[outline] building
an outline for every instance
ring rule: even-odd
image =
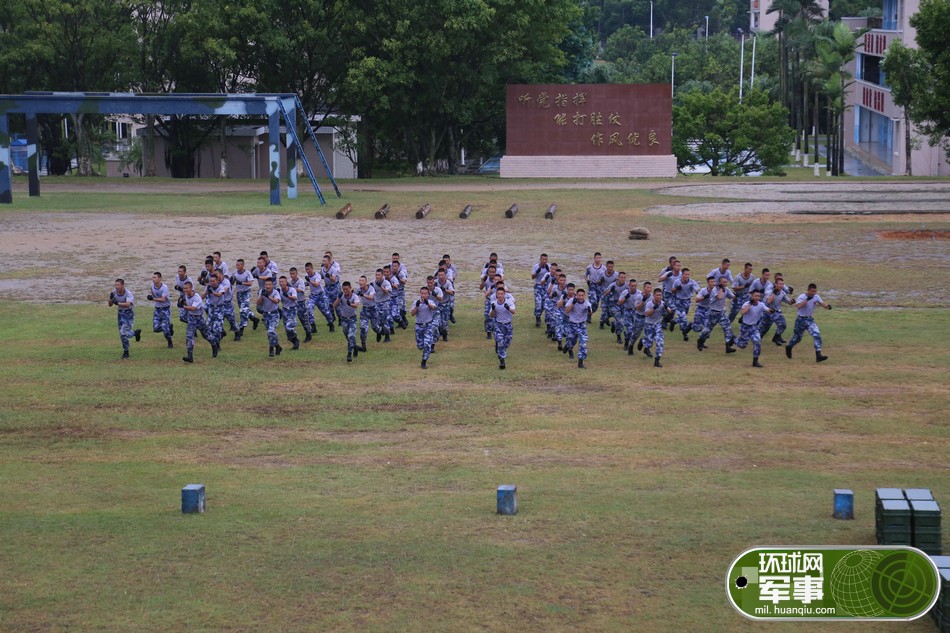
[[[911,48],[917,48],[915,30],[910,24],[910,19],[919,9],[920,0],[883,0],[882,18],[844,18],[845,22],[854,30],[869,28],[867,32],[860,38],[856,56],[846,69],[854,79],[848,90],[847,102],[849,106],[845,114],[845,150],[883,174],[902,176],[905,172],[905,138],[903,109],[894,104],[881,65],[884,54],[891,42],[897,40]],[[945,152],[938,146],[932,148],[925,139],[921,139],[920,148],[912,150],[912,173],[916,176],[949,176],[950,169]],[[912,136],[918,136],[912,128]]]
[[[224,136],[214,135],[206,141],[198,152],[196,163],[196,178],[215,178],[264,179],[269,178],[267,141],[269,128],[265,125],[227,125]],[[343,140],[341,132],[334,127],[322,126],[314,130],[320,146],[334,179],[350,179],[358,177],[355,159],[342,150]],[[116,137],[116,150],[106,157],[106,175],[112,177],[132,177],[141,175],[133,166],[124,164],[121,158],[121,150],[127,146],[133,136],[140,138],[144,135],[144,126],[130,124],[131,119],[122,117],[110,122]],[[164,161],[166,140],[156,135],[154,152],[155,162],[155,175],[159,177],[170,177],[170,172]],[[311,140],[304,143],[307,158],[316,177],[321,178],[327,175]],[[280,129],[281,143],[286,147],[286,130],[282,125]],[[304,175],[303,162],[298,160],[297,165],[299,174]]]

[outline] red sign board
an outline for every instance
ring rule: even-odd
[[[885,100],[884,93],[883,91],[865,86],[863,86],[862,95],[862,105],[867,108],[883,113]]]
[[[870,54],[877,56],[883,56],[889,45],[887,34],[872,32],[874,31],[865,33],[863,41],[864,52]]]
[[[672,98],[670,84],[547,84],[543,85],[507,85],[506,106],[507,140],[506,153],[512,156],[622,156],[671,154]]]

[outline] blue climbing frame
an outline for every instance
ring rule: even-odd
[[[295,94],[175,94],[160,95],[127,93],[93,93],[50,92],[19,95],[0,95],[0,203],[12,203],[12,177],[9,126],[9,114],[22,114],[26,116],[28,161],[29,165],[29,196],[40,196],[39,169],[36,150],[38,139],[36,118],[38,114],[95,114],[102,115],[123,114],[168,115],[230,116],[253,115],[267,117],[270,173],[270,201],[272,205],[280,205],[280,187],[281,161],[280,124],[283,116],[286,129],[286,137],[288,198],[297,198],[296,161],[299,155],[321,203],[325,201],[311,169],[305,153],[303,144],[296,132],[299,101]],[[315,137],[314,145],[338,196],[340,192]]]

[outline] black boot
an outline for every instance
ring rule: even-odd
[[[658,368],[662,368],[663,367],[661,363],[660,362],[661,356],[657,356],[654,358],[654,362],[653,366]]]
[[[233,330],[233,331],[234,336],[232,340],[236,342],[240,340],[240,330]]]
[[[168,337],[165,337],[167,342],[167,347],[169,348],[173,348],[173,340],[170,336],[166,336]]]
[[[134,331],[134,335],[137,343],[141,341],[141,329],[137,329],[135,330]]]
[[[269,346],[269,357],[274,357],[275,355],[275,353],[274,346]]]
[[[685,341],[689,341],[689,332],[688,330],[682,332],[683,340]]]
[[[653,354],[649,347],[644,347],[642,351],[647,357],[652,358]]]
[[[585,369],[586,369],[585,365],[584,364],[584,360],[580,359],[578,361],[578,368]]]
[[[786,345],[785,348],[787,358],[791,359],[792,357],[792,349],[791,345]]]
[[[353,351],[348,349],[346,360],[348,363],[352,362],[353,358]]]
[[[828,359],[828,357],[822,354],[820,350],[816,350],[816,362],[820,363]]]
[[[501,358],[499,358],[499,368],[500,370],[504,370],[506,367],[505,359]]]
[[[169,333],[170,336],[174,336],[174,328],[173,324],[170,324]]]
[[[427,359],[422,359],[421,364],[421,368],[423,369],[427,369]]]
[[[569,347],[567,350],[568,357],[573,360],[574,359],[574,355],[572,347]]]
[[[761,368],[764,366],[759,363],[759,357],[754,355],[753,359],[752,366],[757,368]]]
[[[616,324],[613,322],[608,322],[610,323],[610,327],[611,333],[615,333],[616,331]]]
[[[601,330],[605,329],[605,324],[604,322],[600,322],[599,327]]]
[[[283,349],[279,344],[275,346],[275,353],[278,357],[280,355],[283,350]]]
[[[629,344],[627,347],[627,354],[629,355],[633,355],[634,353],[634,346],[633,344]]]
[[[121,358],[123,359],[127,359],[130,357],[129,352],[128,350],[124,350],[122,355]]]
[[[451,311],[450,312],[449,319],[451,323],[455,324],[456,322],[456,320],[454,316],[454,309]],[[404,318],[403,316],[403,320],[405,320]]]
[[[193,363],[193,356],[192,352],[188,352],[187,351],[186,356],[182,357],[182,360],[187,363]]]
[[[630,347],[630,343],[629,338],[625,338],[624,341],[624,351],[628,351]]]
[[[304,342],[308,342],[312,341],[312,333],[310,329],[308,329],[307,328],[305,337]]]
[[[773,343],[777,346],[781,346],[784,342],[780,336],[780,335],[776,333],[771,339]]]
[[[737,351],[733,346],[733,342],[731,341],[727,341],[726,344],[726,350],[725,350],[727,354],[735,353]]]
[[[486,339],[491,339],[492,337],[492,333],[490,332],[486,332]]]
[[[536,316],[536,320],[535,325],[536,328],[540,328],[541,324],[541,320],[540,316]]]
[[[257,330],[260,320],[259,318],[252,316],[250,318],[252,322],[252,328],[253,330]]]
[[[702,351],[705,347],[704,343],[706,339],[702,336],[698,339],[697,343],[697,347],[698,351]]]
[[[212,347],[212,358],[216,358],[221,347],[217,344],[213,344]]]
[[[622,339],[622,335],[619,333],[617,333],[616,340],[617,344],[622,344],[623,340]]]
[[[367,351],[367,349],[365,341],[363,341],[360,347],[360,352],[362,353],[366,353]]]
[[[637,342],[636,346],[638,351],[643,349],[643,341],[642,339],[638,339]]]
[[[292,350],[298,350],[300,345],[300,341],[299,338],[295,334],[292,340],[291,339],[292,345]]]
[[[390,336],[387,332],[386,336],[385,334],[384,343],[387,343],[391,342]]]
[[[442,337],[443,341],[447,342],[448,338],[448,333],[447,329],[442,331]]]
[[[559,339],[557,342],[557,347],[558,351],[563,351],[563,345],[561,341]]]

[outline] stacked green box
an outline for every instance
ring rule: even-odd
[[[929,489],[913,488],[903,490],[904,497],[909,501],[920,500],[926,500],[930,501],[934,500],[931,492]]]
[[[934,607],[931,611],[931,615],[935,622],[939,633],[950,633],[950,569],[939,569],[942,581],[941,592]]]
[[[877,543],[882,545],[883,541],[883,529],[882,522],[884,517],[883,502],[889,500],[905,500],[903,490],[898,488],[877,488],[875,491],[875,515]]]
[[[884,499],[879,503],[879,507],[876,513],[876,523],[877,543],[881,545],[912,545],[912,517],[910,504],[906,500],[898,499]]]
[[[931,555],[942,555],[941,517],[940,506],[933,500],[913,500],[909,502],[912,514],[912,545]]]

